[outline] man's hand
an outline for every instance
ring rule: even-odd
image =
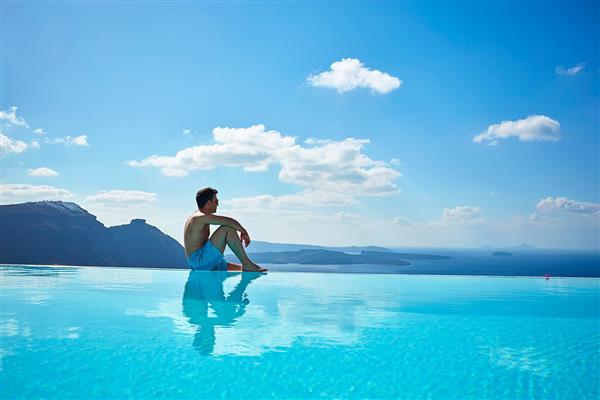
[[[248,246],[251,242],[251,240],[247,231],[246,232],[245,230],[240,233],[240,238],[244,246],[244,247],[248,247]]]

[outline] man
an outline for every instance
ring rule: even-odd
[[[260,272],[267,271],[251,261],[244,250],[251,242],[248,232],[233,218],[215,215],[218,205],[217,190],[209,187],[199,190],[196,195],[197,212],[190,216],[185,225],[184,236],[185,251],[190,267],[195,270],[247,271]],[[228,263],[223,256],[226,244],[230,248],[243,265]],[[210,225],[221,225],[212,235],[210,235]]]

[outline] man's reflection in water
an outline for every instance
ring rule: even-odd
[[[262,273],[248,272],[241,273],[241,281],[236,286],[226,297],[224,293],[223,283],[227,279],[240,274],[222,271],[191,271],[185,286],[182,303],[183,312],[191,324],[198,326],[192,346],[203,355],[210,355],[214,351],[215,341],[215,326],[231,326],[237,318],[243,315],[249,302],[245,291],[250,282],[266,274]],[[208,315],[209,305],[213,312],[211,316]]]

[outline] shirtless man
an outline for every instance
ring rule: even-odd
[[[233,218],[215,215],[218,205],[217,190],[209,187],[198,191],[196,195],[196,201],[198,209],[187,221],[185,225],[184,236],[185,249],[188,263],[193,270],[245,271],[262,272],[267,270],[253,263],[248,257],[244,249],[251,241],[248,232]],[[223,256],[226,244],[230,248],[243,265],[227,263]],[[212,235],[210,235],[210,225],[221,225]],[[239,237],[237,231],[241,232]]]

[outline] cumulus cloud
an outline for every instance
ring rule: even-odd
[[[567,68],[561,65],[556,67],[555,72],[560,75],[567,76],[574,76],[580,72],[585,67],[585,63],[579,63],[574,66],[569,68]]]
[[[333,141],[324,145],[306,148],[297,145],[283,148],[277,153],[277,161],[281,167],[279,178],[284,182],[297,184],[310,189],[341,193],[352,193],[373,196],[390,194],[398,192],[393,180],[400,176],[399,172],[386,166],[384,162],[372,160],[362,153],[362,149],[370,141],[350,138],[339,141]]]
[[[307,77],[307,82],[311,85],[317,87],[323,87],[336,89],[339,94],[359,88],[367,88],[374,92],[381,94],[386,94],[399,87],[403,83],[400,79],[378,70],[372,70],[364,66],[362,62],[357,59],[350,58],[346,58],[332,63],[329,70],[315,75],[311,75]]]
[[[511,137],[516,137],[521,141],[550,141],[555,142],[560,139],[559,131],[560,127],[559,122],[543,115],[532,115],[523,119],[512,121],[503,121],[498,124],[494,124],[489,126],[486,131],[481,133],[473,138],[474,142],[490,145],[497,145],[499,139],[505,139]]]
[[[565,197],[546,197],[538,202],[536,207],[537,211],[542,213],[553,212],[561,212],[581,214],[600,214],[600,204],[598,203],[584,202],[572,200]]]
[[[263,125],[257,125],[247,128],[215,128],[212,133],[216,144],[191,147],[177,152],[175,156],[160,156],[154,155],[140,161],[129,161],[128,164],[134,167],[158,167],[165,176],[186,176],[190,170],[209,170],[219,166],[240,167],[249,172],[258,172],[266,170],[269,166],[274,165],[280,168],[278,176],[281,181],[302,186],[305,190],[294,195],[274,196],[268,195],[232,200],[231,205],[235,206],[259,204],[277,207],[285,204],[310,205],[332,203],[352,203],[355,196],[380,196],[399,192],[393,181],[400,176],[399,172],[387,166],[384,162],[372,160],[362,153],[362,149],[370,141],[350,138],[339,141],[313,141],[307,146],[297,145],[294,137],[284,136],[278,131],[267,131]]]
[[[31,201],[52,200],[65,200],[73,197],[74,195],[66,189],[56,188],[52,186],[44,185],[16,184],[0,184],[1,202],[3,204],[11,204]]]
[[[218,127],[213,130],[213,138],[218,143],[210,145],[201,145],[187,148],[177,152],[175,156],[161,156],[153,155],[140,161],[128,161],[129,165],[135,167],[145,167],[149,166],[158,167],[165,176],[186,176],[190,171],[199,170],[211,170],[218,166],[237,167],[243,167],[245,171],[257,172],[266,170],[271,163],[275,162],[275,153],[282,148],[292,146],[296,140],[292,137],[283,137],[278,131],[266,131],[264,125],[256,125],[248,128],[224,128]]]
[[[3,110],[0,111],[0,119],[5,124],[9,126],[16,126],[29,127],[28,123],[21,117],[17,116],[17,111],[18,107],[12,106],[7,111]]]
[[[78,136],[74,136],[76,137],[69,136],[58,138],[51,140],[51,143],[60,144],[64,144],[68,146],[72,146],[70,145],[76,146],[89,147],[89,143],[87,141],[87,135],[80,135]]]
[[[192,132],[192,130],[188,128],[185,129],[183,129],[182,132],[184,135],[190,135]]]
[[[42,177],[59,176],[58,172],[52,169],[45,167],[40,167],[42,168],[32,169],[28,169],[26,173],[30,176],[38,177]]]
[[[4,155],[10,153],[21,153],[25,151],[29,146],[28,144],[22,141],[18,140],[14,140],[5,135],[0,132],[0,154]]]
[[[33,131],[33,132],[38,135],[46,135],[46,133],[42,128],[38,128]]]
[[[474,225],[483,223],[485,220],[482,218],[480,216],[481,209],[479,207],[467,206],[458,206],[453,208],[447,208],[443,210],[442,222],[447,223],[457,224],[464,225]]]

